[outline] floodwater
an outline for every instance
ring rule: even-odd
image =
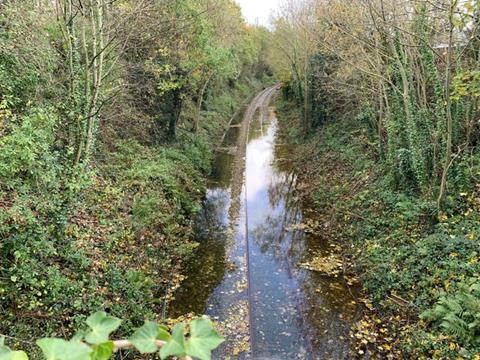
[[[336,244],[318,234],[306,233],[302,224],[314,220],[314,213],[298,198],[297,177],[288,161],[289,147],[277,141],[278,124],[274,110],[269,104],[277,89],[272,87],[257,95],[245,113],[242,125],[230,128],[225,138],[227,142],[217,154],[203,209],[197,225],[200,245],[196,255],[188,265],[187,278],[175,294],[175,299],[170,305],[170,315],[179,316],[188,313],[207,314],[216,322],[227,341],[213,353],[213,359],[348,359],[350,346],[349,330],[362,310],[356,299],[359,290],[347,284],[341,273],[327,273],[308,270],[301,265],[317,256],[328,258]],[[235,145],[233,151],[224,150]]]

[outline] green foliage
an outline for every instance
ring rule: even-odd
[[[45,339],[38,340],[37,344],[41,349],[45,359],[48,360],[64,360],[68,359],[75,360],[79,360],[90,359],[90,355],[92,352],[92,350],[87,344],[83,343],[79,340],[72,340],[66,341],[62,339],[52,338],[43,338]]]
[[[188,355],[203,360],[209,360],[211,356],[211,351],[220,345],[223,341],[223,340],[212,327],[210,321],[206,318],[202,318],[191,321],[190,325],[190,336],[185,340],[184,332],[185,324],[178,324],[173,328],[171,340],[164,345],[160,351],[162,359],[172,355],[177,355],[184,356]]]
[[[459,72],[454,78],[452,84],[452,92],[451,96],[454,101],[459,101],[461,98],[469,96],[476,98],[480,97],[480,70],[471,70],[473,71]]]
[[[114,317],[107,316],[106,312],[98,312],[93,314],[87,318],[86,323],[90,327],[90,331],[85,335],[85,339],[88,343],[96,345],[103,343],[108,341],[109,335],[119,327],[121,322],[120,320]]]
[[[0,22],[2,29],[0,33],[0,103],[6,102],[10,108],[24,110],[37,100],[42,103],[55,93],[54,87],[49,87],[51,79],[50,73],[55,67],[57,57],[49,37],[51,33],[49,23],[35,16],[35,12],[28,10],[28,4],[3,5],[0,14]],[[1,129],[3,124],[0,124],[0,135]]]
[[[232,0],[222,0],[204,13],[209,1],[173,0],[140,4],[129,0],[104,6],[104,19],[94,7],[104,1],[88,3],[82,11],[68,14],[70,0],[2,2],[0,6],[0,306],[0,333],[27,341],[26,350],[38,359],[40,349],[30,343],[43,336],[56,339],[40,343],[55,353],[68,348],[81,354],[88,351],[77,339],[69,341],[57,339],[58,333],[69,337],[85,320],[91,328],[84,335],[91,358],[103,359],[109,358],[114,348],[105,340],[118,323],[102,314],[85,318],[100,307],[125,320],[118,332],[124,338],[145,319],[168,313],[169,302],[182,279],[183,264],[196,249],[193,227],[205,189],[205,177],[209,172],[214,148],[230,118],[252,91],[261,86],[267,69],[264,60],[266,31],[244,26],[239,7]],[[174,111],[179,132],[174,142],[164,136]],[[147,352],[149,343],[138,333],[139,348]],[[1,356],[8,358],[22,356],[2,348]],[[197,116],[200,122],[197,131],[190,131]],[[103,47],[103,55],[92,56],[94,49]],[[200,91],[206,83],[203,102],[199,102]],[[90,120],[93,124],[90,135],[87,130]],[[91,142],[88,152],[84,147]]]
[[[356,269],[362,281],[362,285],[377,309],[391,322],[395,317],[402,318],[408,313],[409,322],[399,330],[400,345],[405,357],[420,358],[470,358],[479,351],[478,337],[479,295],[477,281],[480,271],[480,263],[478,239],[479,194],[476,188],[478,181],[477,169],[478,155],[474,153],[459,160],[461,170],[456,185],[464,191],[448,198],[448,206],[443,214],[438,218],[436,203],[411,191],[394,191],[388,176],[390,163],[377,160],[377,148],[371,144],[371,136],[365,129],[365,121],[358,118],[325,123],[319,132],[306,141],[298,143],[297,126],[290,124],[292,141],[297,142],[298,164],[315,189],[312,195],[320,216],[324,215],[330,226],[324,231],[331,231],[325,235],[338,239],[339,243],[346,243],[346,252],[355,259]],[[290,107],[284,105],[279,117],[282,122],[283,113]],[[295,111],[290,117],[301,117]],[[423,313],[424,321],[416,318]],[[460,179],[470,179],[463,183]]]
[[[143,354],[148,353],[155,353],[158,349],[157,340],[168,341],[170,337],[169,333],[167,328],[158,326],[155,322],[146,322],[141,328],[137,329],[134,333],[129,339],[132,344]]]
[[[446,334],[454,336],[463,346],[470,344],[477,348],[480,348],[480,284],[473,279],[469,282],[460,283],[457,290],[452,293],[441,296],[433,309],[426,311],[421,314],[421,318],[435,322]]]
[[[0,332],[20,338],[29,339],[55,333],[61,328],[69,335],[83,321],[85,315],[102,306],[108,306],[113,314],[126,319],[123,327],[122,334],[135,327],[145,318],[168,309],[168,301],[179,280],[183,262],[196,249],[192,228],[204,189],[204,177],[210,170],[213,134],[219,136],[231,112],[231,108],[219,103],[215,110],[226,110],[214,114],[208,126],[218,130],[209,137],[202,131],[198,134],[181,134],[175,144],[163,145],[144,145],[132,139],[128,140],[115,139],[113,150],[102,150],[102,161],[97,163],[94,171],[78,171],[65,162],[55,138],[60,125],[57,116],[46,110],[32,110],[30,114],[9,124],[7,134],[0,138],[2,149],[0,166],[2,170],[0,225],[2,241],[0,248],[1,259],[0,296],[2,307],[7,310],[0,315]],[[230,95],[235,106],[251,87],[247,85],[243,91]],[[100,355],[108,352],[108,345],[101,345],[92,350]],[[33,318],[16,316],[23,312],[34,314]],[[28,347],[33,356],[39,350]]]
[[[223,340],[213,328],[209,320],[205,318],[202,318],[191,321],[190,325],[190,336],[185,344],[185,354],[204,360],[210,359],[210,355],[211,351],[218,347],[223,341]]]
[[[184,324],[176,324],[172,330],[172,340],[161,349],[160,352],[161,357],[164,358],[178,353],[184,356],[186,355],[185,348],[185,339],[183,334],[184,332]]]
[[[211,351],[222,343],[223,339],[218,335],[209,319],[205,317],[193,320],[189,323],[190,335],[185,336],[185,324],[175,324],[171,336],[166,327],[160,326],[154,322],[146,322],[141,328],[137,329],[128,341],[113,341],[109,339],[110,335],[120,326],[121,320],[108,315],[104,312],[98,312],[91,315],[86,321],[91,330],[85,336],[79,335],[67,341],[59,338],[45,338],[38,340],[37,344],[41,350],[45,360],[103,360],[110,359],[114,352],[127,348],[133,347],[143,354],[159,352],[161,358],[165,359],[171,356],[182,356],[189,355],[202,360],[211,360]],[[27,360],[28,356],[22,351],[13,351],[4,344],[5,339],[3,336],[0,340],[0,360]]]
[[[4,337],[0,337],[0,359],[3,360],[26,360],[29,358],[28,357],[24,351],[14,351],[9,348],[5,345],[5,339]]]
[[[329,103],[329,96],[327,96],[327,89],[328,80],[325,75],[326,60],[326,56],[321,53],[313,55],[310,61],[309,91],[310,97],[310,114],[312,125],[313,127],[317,127],[325,122],[328,117],[328,110],[332,107]]]
[[[55,168],[56,155],[52,148],[54,141],[54,130],[58,120],[51,110],[37,109],[39,110],[32,110],[21,119],[10,118],[11,123],[6,130],[7,135],[0,138],[0,176],[4,181],[4,185],[11,188],[18,186],[22,186],[24,190],[30,190],[34,187],[47,186],[57,176],[56,172],[60,169]]]

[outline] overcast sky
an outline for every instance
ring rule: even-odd
[[[279,5],[281,0],[236,0],[240,5],[242,9],[244,16],[249,23],[255,24],[258,19],[259,24],[268,25],[270,15],[273,10],[277,9]]]

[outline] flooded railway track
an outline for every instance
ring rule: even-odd
[[[360,309],[353,298],[355,289],[350,289],[342,277],[311,271],[299,265],[316,255],[329,256],[332,246],[328,239],[302,231],[300,224],[308,220],[306,211],[296,192],[297,177],[288,160],[290,149],[287,144],[276,143],[278,124],[274,110],[269,103],[278,90],[278,86],[272,86],[259,93],[246,109],[240,122],[233,123],[218,150],[203,210],[198,222],[199,251],[187,268],[188,277],[177,293],[170,309],[172,317],[191,312],[208,314],[216,321],[227,341],[214,354],[215,359],[241,358],[258,359],[346,359],[349,355],[349,328]]]

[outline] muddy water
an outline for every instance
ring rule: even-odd
[[[243,127],[232,127],[225,138],[228,143],[222,145],[229,148],[236,143],[235,151],[219,151],[217,155],[202,213],[198,221],[199,251],[188,267],[188,277],[170,305],[171,316],[178,316],[188,313],[207,314],[217,321],[227,341],[214,354],[213,359],[241,358],[260,359],[349,359],[349,329],[359,313],[360,308],[356,301],[356,292],[340,274],[329,274],[307,270],[301,265],[317,256],[328,257],[335,245],[321,236],[306,233],[302,224],[313,221],[314,214],[297,197],[297,177],[288,161],[290,149],[276,141],[278,125],[273,108],[268,107],[273,91],[268,89],[257,96],[245,113]]]

